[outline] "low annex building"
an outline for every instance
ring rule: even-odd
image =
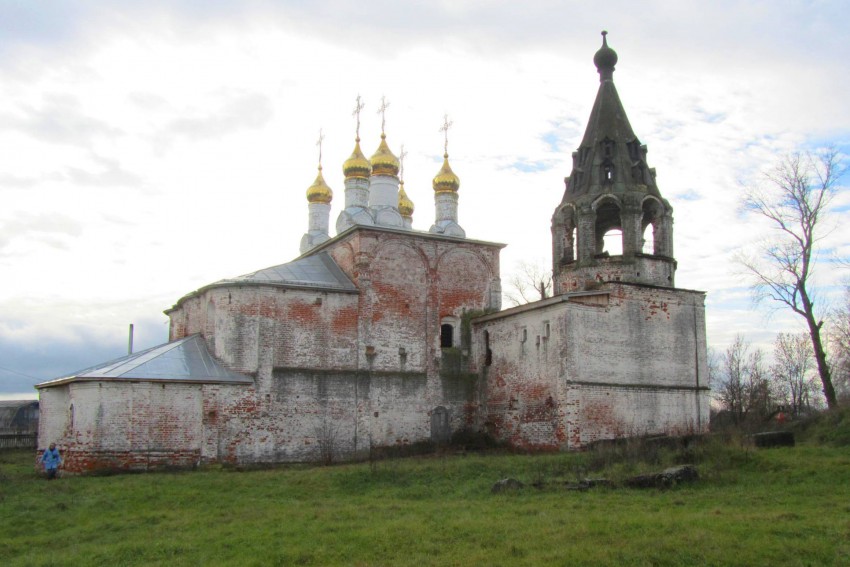
[[[169,343],[38,385],[41,404],[39,447],[55,442],[63,450],[67,470],[142,469],[220,462],[241,464],[366,458],[376,447],[447,441],[459,430],[481,431],[521,447],[554,450],[578,449],[591,441],[628,435],[696,432],[708,427],[708,393],[703,292],[674,288],[672,208],[661,196],[646,160],[647,149],[634,135],[612,81],[617,54],[604,43],[593,59],[602,80],[584,138],[573,156],[573,169],[552,219],[554,297],[502,312],[499,257],[503,244],[468,239],[458,220],[459,180],[449,164],[447,137],[443,164],[433,181],[436,215],[429,232],[412,229],[413,204],[404,191],[403,164],[388,147],[384,125],[377,151],[367,160],[360,147],[358,98],[355,149],[343,165],[345,203],[336,220],[336,237],[329,234],[332,192],[320,171],[308,191],[308,229],[301,240],[301,255],[291,262],[209,284],[181,298],[166,313],[171,321]],[[604,251],[604,235],[622,233],[622,254]]]

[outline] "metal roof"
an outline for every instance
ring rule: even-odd
[[[225,367],[211,356],[202,337],[197,334],[161,345],[73,373],[67,376],[36,385],[37,388],[50,386],[77,380],[111,380],[216,383],[251,384],[253,380],[249,376],[231,371]]]
[[[0,409],[12,408],[16,409],[22,407],[33,405],[38,406],[38,400],[28,399],[23,399],[19,400],[0,400]]]
[[[288,263],[270,267],[248,274],[220,281],[213,285],[225,283],[261,283],[283,285],[301,286],[350,291],[357,291],[356,286],[339,267],[326,251],[318,254],[301,258]]]

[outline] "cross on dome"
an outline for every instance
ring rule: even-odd
[[[319,136],[317,141],[316,144],[318,146],[319,150],[319,166],[321,170],[322,154],[322,147],[323,141],[325,137],[321,128],[320,128],[319,132]]]
[[[364,108],[365,104],[361,100],[361,96],[358,94],[356,98],[356,105],[352,115],[356,117],[356,141],[360,141],[359,135],[360,121],[360,111]]]
[[[385,134],[385,114],[390,105],[385,96],[382,96],[381,101],[381,105],[377,111],[377,113],[380,113],[382,121],[381,124],[381,129],[382,135]]]
[[[399,176],[402,183],[404,178],[404,160],[408,152],[406,152],[404,148],[404,144],[402,144],[400,148],[399,160],[400,164],[399,171]]]
[[[449,121],[447,114],[444,114],[444,122],[439,131],[444,133],[444,149],[445,157],[449,156],[448,155],[447,149],[448,143],[448,131],[453,124],[453,121]]]

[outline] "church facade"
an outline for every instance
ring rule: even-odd
[[[379,147],[369,160],[360,149],[359,118],[353,153],[343,165],[345,205],[336,220],[336,236],[329,236],[332,193],[320,168],[308,192],[308,229],[301,240],[301,256],[291,262],[212,283],[182,297],[166,313],[171,321],[169,343],[38,385],[41,401],[40,446],[54,441],[63,450],[68,471],[189,467],[203,463],[326,462],[367,457],[377,448],[427,442],[445,443],[458,431],[481,431],[519,447],[550,450],[578,449],[595,440],[629,435],[690,433],[705,430],[709,419],[703,292],[675,289],[671,205],[661,197],[643,147],[631,130],[612,80],[616,56],[604,40],[594,59],[602,81],[583,141],[573,156],[573,170],[552,220],[554,297],[502,311],[499,256],[503,244],[468,239],[458,219],[459,180],[449,164],[447,140],[442,167],[433,180],[436,218],[428,232],[412,229],[413,204],[404,192],[403,163],[390,151],[383,125]],[[603,251],[604,236],[621,233],[622,254]]]

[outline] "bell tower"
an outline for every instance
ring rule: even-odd
[[[618,59],[616,52],[607,45],[607,32],[602,31],[603,44],[593,58],[600,77],[600,85],[584,136],[578,149],[572,153],[572,172],[565,180],[565,194],[552,219],[553,255],[553,273],[556,294],[586,289],[605,281],[621,281],[673,287],[676,262],[673,256],[673,226],[672,207],[660,194],[655,178],[655,170],[646,164],[647,149],[634,134],[613,82],[613,72]]]

